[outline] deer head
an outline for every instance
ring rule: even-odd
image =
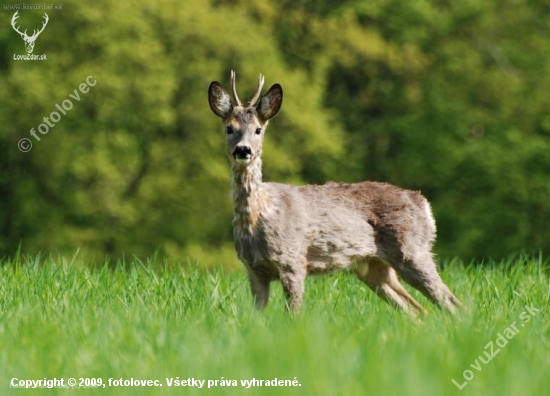
[[[210,107],[215,114],[223,119],[226,138],[226,151],[233,165],[241,167],[245,167],[261,156],[264,132],[269,120],[277,115],[281,107],[283,94],[282,88],[279,84],[275,84],[260,98],[261,92],[264,82],[264,77],[260,75],[257,91],[247,106],[243,106],[237,95],[235,80],[235,72],[231,71],[231,87],[234,99],[225,91],[217,81],[211,82],[208,93]]]
[[[44,16],[45,21],[44,21],[41,30],[34,30],[33,35],[29,37],[26,33],[27,30],[21,32],[15,23],[17,18],[19,18],[18,11],[16,11],[12,19],[11,24],[14,30],[19,33],[25,42],[25,47],[28,54],[32,53],[34,48],[35,42],[39,34],[43,31],[49,20],[46,12]]]

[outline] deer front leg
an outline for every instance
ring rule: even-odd
[[[270,284],[270,279],[257,273],[253,270],[247,267],[248,274],[252,295],[256,309],[263,310],[267,305],[269,300]]]
[[[303,300],[303,295],[305,286],[306,270],[301,268],[298,270],[294,269],[281,271],[280,278],[287,302],[287,308],[290,312],[295,314],[299,312],[301,308]]]

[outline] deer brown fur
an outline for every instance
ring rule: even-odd
[[[224,121],[226,151],[232,167],[235,216],[233,222],[235,244],[238,256],[247,269],[255,305],[260,309],[268,304],[270,283],[275,280],[281,281],[289,310],[296,311],[301,307],[306,276],[346,268],[352,269],[360,280],[386,301],[412,314],[425,313],[424,308],[399,284],[398,275],[438,306],[454,312],[460,303],[441,280],[431,251],[436,231],[435,224],[429,203],[419,192],[407,190],[385,183],[365,182],[350,184],[328,182],[324,185],[293,186],[284,184],[263,182],[261,160],[263,139],[269,120],[277,115],[282,104],[283,92],[280,84],[275,84],[262,97],[263,75],[260,79],[255,97],[244,107],[237,96],[234,71],[231,78],[233,98],[215,81],[210,84],[208,95],[211,110]]]

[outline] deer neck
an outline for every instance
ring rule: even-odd
[[[249,235],[253,234],[257,226],[262,213],[267,209],[268,201],[268,196],[264,190],[262,179],[262,164],[260,158],[256,158],[248,167],[240,167],[233,164],[233,192],[235,215],[233,222],[234,227],[243,234]]]

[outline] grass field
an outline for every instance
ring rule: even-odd
[[[441,273],[445,281],[467,307],[456,318],[437,310],[414,290],[413,295],[430,311],[430,315],[419,323],[387,306],[350,274],[344,273],[308,279],[303,312],[295,319],[286,315],[280,286],[272,288],[270,306],[261,315],[252,309],[245,271],[225,272],[220,269],[204,270],[199,266],[131,260],[123,265],[92,266],[79,260],[32,257],[17,257],[0,262],[0,394],[158,395],[171,394],[202,395],[280,395],[541,395],[550,393],[550,287],[548,263],[541,259],[521,257],[494,265],[466,266],[454,262],[445,263]],[[105,387],[75,390],[62,388],[26,390],[10,387],[13,378],[17,381],[63,378],[66,385],[69,378],[89,378],[88,385],[101,380]],[[162,387],[109,387],[108,378],[116,380],[158,380]],[[182,380],[205,380],[203,388],[167,386],[170,379]],[[240,381],[254,379],[263,380],[263,385],[247,388]],[[268,386],[275,378],[297,386]]]

